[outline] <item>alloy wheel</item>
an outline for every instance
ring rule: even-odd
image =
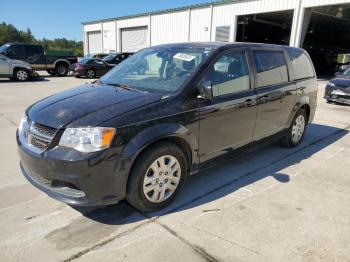
[[[26,71],[22,70],[18,70],[16,74],[17,79],[21,81],[23,81],[27,80],[28,76],[28,73]]]
[[[86,74],[88,78],[94,78],[95,76],[95,74],[93,70],[88,70]]]
[[[292,139],[294,143],[298,143],[301,139],[304,133],[305,129],[305,119],[303,115],[299,115],[295,120],[293,124],[292,131]]]

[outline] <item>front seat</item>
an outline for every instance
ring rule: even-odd
[[[228,77],[229,79],[233,79],[241,77],[243,75],[242,72],[242,68],[241,64],[239,60],[235,60],[229,64],[228,71]]]

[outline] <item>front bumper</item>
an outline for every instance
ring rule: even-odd
[[[20,166],[23,174],[29,182],[52,198],[66,203],[71,205],[82,206],[91,206],[115,204],[124,197],[120,189],[122,178],[118,175],[117,166],[119,155],[114,152],[111,154],[112,149],[97,153],[89,154],[83,154],[69,148],[57,147],[47,150],[40,154],[33,152],[20,142],[17,134],[18,149],[20,157]]]
[[[85,76],[86,73],[84,69],[72,69],[70,70],[72,74],[72,75],[77,76]]]
[[[333,92],[338,89],[334,88],[332,88],[326,87],[326,89],[325,93],[324,98],[328,101],[339,103],[346,104],[350,105],[350,92],[349,94],[342,92]]]

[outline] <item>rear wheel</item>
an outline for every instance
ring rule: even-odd
[[[58,76],[63,77],[67,75],[68,73],[68,65],[64,63],[59,63],[61,64],[56,65],[55,70],[55,74]]]
[[[300,144],[304,136],[306,128],[307,123],[307,119],[305,110],[304,109],[300,109],[296,114],[294,117],[290,127],[289,126],[288,132],[286,136],[282,141],[283,145],[287,146],[288,147],[294,147]]]
[[[29,74],[27,70],[25,69],[15,69],[14,72],[13,78],[18,81],[27,81],[29,78]]]
[[[171,143],[165,142],[154,146],[142,154],[137,160],[131,172],[127,188],[126,200],[134,207],[142,211],[152,211],[160,209],[168,205],[176,196],[180,190],[187,176],[187,164],[185,156],[181,149]]]

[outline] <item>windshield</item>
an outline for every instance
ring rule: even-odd
[[[346,70],[345,70],[343,74],[345,76],[350,77],[350,68]]]
[[[78,62],[81,64],[85,64],[91,60],[92,59],[87,58],[83,58]]]
[[[196,47],[176,47],[162,46],[164,47],[147,48],[137,53],[121,63],[116,67],[101,78],[101,82],[105,84],[129,86],[140,91],[167,94],[175,93],[191,75],[198,66],[205,61],[212,51],[212,48]]]
[[[0,49],[0,53],[4,52],[7,48],[8,50],[8,47],[11,45],[7,44],[5,44],[1,46]]]
[[[90,54],[85,55],[82,59],[88,59],[92,58],[92,55]]]
[[[110,54],[102,59],[105,61],[108,60],[112,60],[118,55],[116,54]]]

